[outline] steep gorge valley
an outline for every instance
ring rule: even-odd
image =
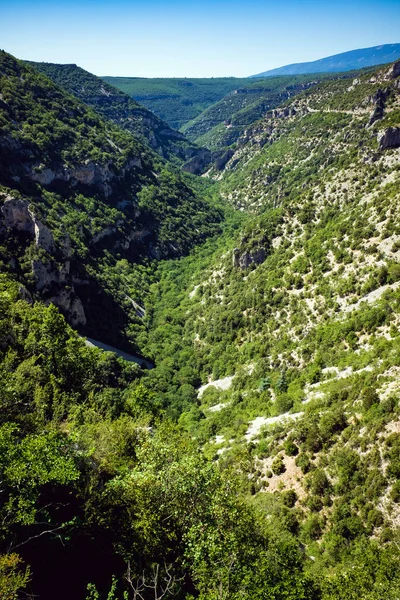
[[[400,596],[400,145],[400,61],[344,73],[292,74],[239,81],[216,80],[212,97],[195,97],[198,114],[180,115],[166,103],[162,110],[176,119],[168,124],[120,89],[74,65],[24,62],[0,51],[0,597],[6,599],[142,600],[167,598],[211,600],[398,600]]]

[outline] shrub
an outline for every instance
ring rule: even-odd
[[[309,495],[306,500],[306,504],[310,509],[313,512],[318,512],[322,509],[323,505],[321,498],[317,496],[311,495]]]
[[[284,446],[285,453],[289,456],[297,456],[299,452],[299,450],[296,444],[290,439],[289,439],[285,441]]]
[[[285,393],[280,393],[277,397],[275,404],[275,410],[277,414],[280,414],[288,412],[293,406],[294,402],[292,398],[288,395]]]
[[[400,503],[400,481],[396,481],[393,485],[390,494],[391,499],[396,503]]]
[[[378,498],[382,493],[386,487],[387,483],[386,479],[383,475],[380,470],[376,468],[377,469],[371,469],[367,477],[365,485],[366,489],[366,494],[368,498]]]
[[[17,554],[13,553],[14,554],[0,555],[0,597],[4,600],[15,600],[20,596],[19,591],[26,586],[30,578],[30,572],[29,568],[23,569],[23,563],[21,559]]]
[[[367,519],[367,521],[374,527],[379,527],[383,524],[384,520],[382,513],[378,509],[374,508],[368,512]]]
[[[333,529],[333,533],[348,540],[354,539],[364,533],[364,528],[361,519],[357,515],[353,515],[349,517],[339,521],[334,524]]]
[[[307,486],[312,494],[322,496],[326,490],[330,485],[329,481],[324,470],[318,468],[309,475],[307,479]]]
[[[292,489],[282,493],[281,497],[284,505],[290,508],[294,506],[297,500],[297,496],[296,492]]]
[[[286,469],[285,464],[284,466],[283,460],[281,456],[277,456],[274,460],[271,466],[272,472],[276,475],[282,474]]]
[[[346,427],[346,420],[345,415],[343,409],[340,407],[331,410],[324,414],[321,418],[319,427],[320,431],[320,434],[324,441],[328,441],[331,439],[332,435],[341,431]]]
[[[305,474],[309,472],[312,464],[309,457],[306,453],[301,453],[296,457],[295,462],[296,466],[298,466],[302,471]]]
[[[323,526],[323,521],[319,515],[313,514],[303,523],[302,529],[306,537],[310,539],[315,540],[321,537]]]
[[[378,404],[379,404],[379,397],[375,389],[370,387],[366,387],[362,392],[361,396],[363,407],[367,412],[373,405]]]
[[[384,400],[380,403],[382,411],[387,414],[389,414],[393,412],[396,406],[397,402],[393,397],[389,397]]]

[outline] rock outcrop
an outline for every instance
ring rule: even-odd
[[[223,153],[220,157],[217,158],[215,162],[215,166],[216,170],[221,171],[224,169],[229,160],[233,157],[234,153],[235,153],[233,149],[228,149],[227,151]]]
[[[94,186],[101,189],[105,196],[109,196],[112,192],[112,180],[115,178],[119,179],[124,177],[126,173],[135,168],[142,169],[142,163],[140,157],[136,157],[130,159],[125,166],[118,171],[117,175],[110,164],[101,164],[89,161],[71,168],[65,168],[61,167],[57,170],[53,170],[43,165],[39,165],[28,171],[29,178],[38,183],[45,186],[49,186],[55,181],[62,181],[67,182],[74,186],[81,184],[90,186]]]
[[[71,263],[68,257],[70,253],[71,247],[69,237],[65,236],[62,252],[65,258],[63,263],[59,264],[49,256],[48,260],[34,259],[31,264],[34,281],[34,291],[39,292],[46,302],[51,302],[60,308],[73,326],[86,325],[86,317],[82,303],[75,291],[71,275]],[[0,210],[0,233],[6,237],[9,231],[27,234],[33,240],[36,247],[51,253],[55,251],[55,244],[53,236],[49,228],[42,223],[35,215],[32,205],[26,200],[6,196],[4,203]],[[22,285],[21,290],[21,297],[32,303],[32,294]]]
[[[290,107],[278,108],[267,112],[266,117],[267,118],[283,119],[284,118],[292,117],[296,116],[297,112],[296,108],[292,106]]]
[[[198,175],[203,173],[213,160],[213,155],[209,150],[205,150],[192,158],[183,165],[182,170],[190,173]]]
[[[241,253],[237,248],[233,250],[233,266],[237,268],[244,269],[248,268],[252,264],[260,264],[265,261],[267,254],[266,250],[263,248],[259,248]]]
[[[400,61],[398,61],[394,63],[390,69],[388,74],[389,76],[389,78],[394,79],[400,76]]]
[[[53,262],[46,263],[36,260],[32,262],[32,271],[34,275],[36,289],[46,300],[46,302],[55,304],[67,317],[69,322],[74,326],[81,326],[86,324],[86,317],[82,303],[79,297],[77,296],[72,282],[70,270],[70,262],[66,260],[65,264],[60,266]]]
[[[389,127],[389,128],[378,134],[378,138],[379,148],[381,150],[391,149],[400,147],[400,127]]]
[[[41,221],[37,219],[30,204],[26,201],[7,196],[1,209],[2,217],[1,225],[6,229],[12,229],[21,232],[25,232],[34,237],[36,246],[40,247],[49,252],[54,249],[54,240],[51,232]]]
[[[121,166],[109,162],[101,163],[90,160],[79,162],[71,166],[67,166],[60,161],[53,161],[51,165],[41,162],[31,149],[27,148],[21,140],[14,139],[10,136],[0,136],[0,154],[3,170],[2,175],[11,181],[20,182],[29,180],[46,187],[50,186],[55,182],[64,182],[73,187],[81,185],[90,186],[99,190],[107,197],[113,192],[113,187],[117,186],[127,175],[136,169],[140,170],[144,168],[140,156],[132,156]]]
[[[379,88],[377,92],[371,98],[370,96],[370,101],[374,103],[375,107],[372,113],[371,113],[369,121],[367,126],[369,127],[378,120],[382,119],[384,115],[385,105],[386,107],[386,101],[390,93],[389,89],[382,90],[384,89]]]
[[[86,317],[82,303],[79,297],[63,288],[56,296],[50,298],[49,301],[56,305],[63,313],[67,315],[68,319],[72,326],[77,327],[82,326],[86,324]]]

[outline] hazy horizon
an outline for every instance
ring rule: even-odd
[[[19,58],[41,62],[74,63],[99,76],[141,77],[244,77],[288,64],[306,62],[360,48],[399,43],[400,2],[391,0],[362,2],[338,0],[334,5],[324,6],[313,0],[300,3],[295,0],[287,0],[284,13],[275,3],[252,0],[245,4],[236,0],[229,2],[222,0],[187,1],[175,0],[164,2],[149,0],[145,6],[136,1],[118,0],[112,4],[106,0],[61,1],[57,4],[44,0],[35,3],[24,0],[0,0],[2,23],[1,47]]]

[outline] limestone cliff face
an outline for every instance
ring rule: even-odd
[[[379,88],[377,92],[369,99],[374,106],[373,112],[371,113],[369,121],[367,126],[370,126],[378,120],[383,119],[387,99],[390,94],[390,90],[388,88],[384,89]]]
[[[219,171],[223,169],[234,153],[231,149],[226,150],[222,149],[213,151],[207,150],[203,150],[201,153],[194,156],[182,166],[182,170],[192,174],[199,175],[203,174],[212,167]]]
[[[0,237],[4,237],[11,232],[25,233],[33,240],[35,247],[48,253],[45,259],[34,259],[31,264],[34,281],[34,291],[39,292],[48,303],[52,302],[61,309],[73,326],[85,325],[86,318],[82,302],[75,291],[71,274],[71,263],[68,256],[70,252],[70,240],[66,238],[61,249],[64,259],[61,263],[55,261],[51,256],[56,248],[53,236],[49,228],[36,217],[32,206],[28,201],[6,195],[3,205],[0,210]],[[26,288],[22,288],[21,296],[31,300],[30,295]]]
[[[53,303],[65,314],[69,322],[74,326],[82,326],[86,324],[86,317],[82,302],[77,295],[73,284],[71,280],[70,266],[70,262],[66,261],[63,265],[57,265],[53,260],[46,263],[35,259],[32,263],[32,271],[34,275],[36,291],[40,293],[47,303]]]
[[[2,175],[9,183],[22,184],[27,181],[31,181],[47,187],[52,186],[56,182],[64,182],[72,188],[82,185],[90,186],[101,192],[107,197],[111,195],[114,187],[118,185],[120,181],[135,171],[142,171],[144,167],[141,156],[132,156],[126,160],[125,164],[116,166],[115,161],[102,163],[89,159],[70,165],[63,164],[59,157],[54,160],[45,162],[26,145],[20,140],[15,139],[11,136],[0,136],[0,159],[3,170]]]
[[[288,107],[278,108],[268,112],[266,116],[269,118],[279,119],[283,119],[296,116],[297,112],[297,111],[296,107],[292,106],[286,106]]]
[[[396,61],[389,69],[389,70],[387,73],[387,78],[390,79],[395,79],[400,76],[400,61]]]
[[[29,203],[23,200],[17,199],[7,196],[1,211],[2,215],[2,223],[3,228],[9,228],[18,231],[26,232],[35,238],[35,244],[49,252],[54,249],[54,242],[52,233],[41,221],[36,218]]]
[[[76,165],[74,168],[66,167],[60,167],[54,170],[43,165],[38,165],[28,170],[27,174],[30,179],[42,185],[49,186],[55,181],[62,181],[70,183],[73,187],[79,184],[94,186],[101,189],[106,197],[112,193],[112,184],[114,179],[124,177],[125,174],[134,168],[142,169],[142,160],[138,157],[129,160],[125,166],[118,171],[118,177],[112,169],[110,164],[101,165],[92,161],[85,161],[85,163]]]
[[[90,288],[90,280],[77,275],[73,260],[74,252],[69,236],[65,234],[55,242],[52,232],[36,215],[33,205],[27,200],[7,195],[0,195],[0,240],[6,240],[10,235],[21,234],[30,239],[37,251],[34,258],[31,262],[31,273],[33,277],[33,284],[29,286],[29,291],[25,286],[21,286],[21,297],[31,302],[36,293],[47,303],[53,303],[62,311],[71,325],[77,327],[85,325],[87,320],[85,312],[87,298],[79,297],[82,289],[85,297]],[[147,244],[149,256],[160,258],[160,254],[147,239],[152,233],[148,230],[140,227],[130,230],[126,235],[117,230],[125,224],[118,220],[114,224],[104,228],[91,237],[88,243],[93,250],[105,243],[117,251],[128,251],[130,247]],[[139,217],[139,212],[135,211],[135,216]],[[16,266],[19,260],[15,257]]]

